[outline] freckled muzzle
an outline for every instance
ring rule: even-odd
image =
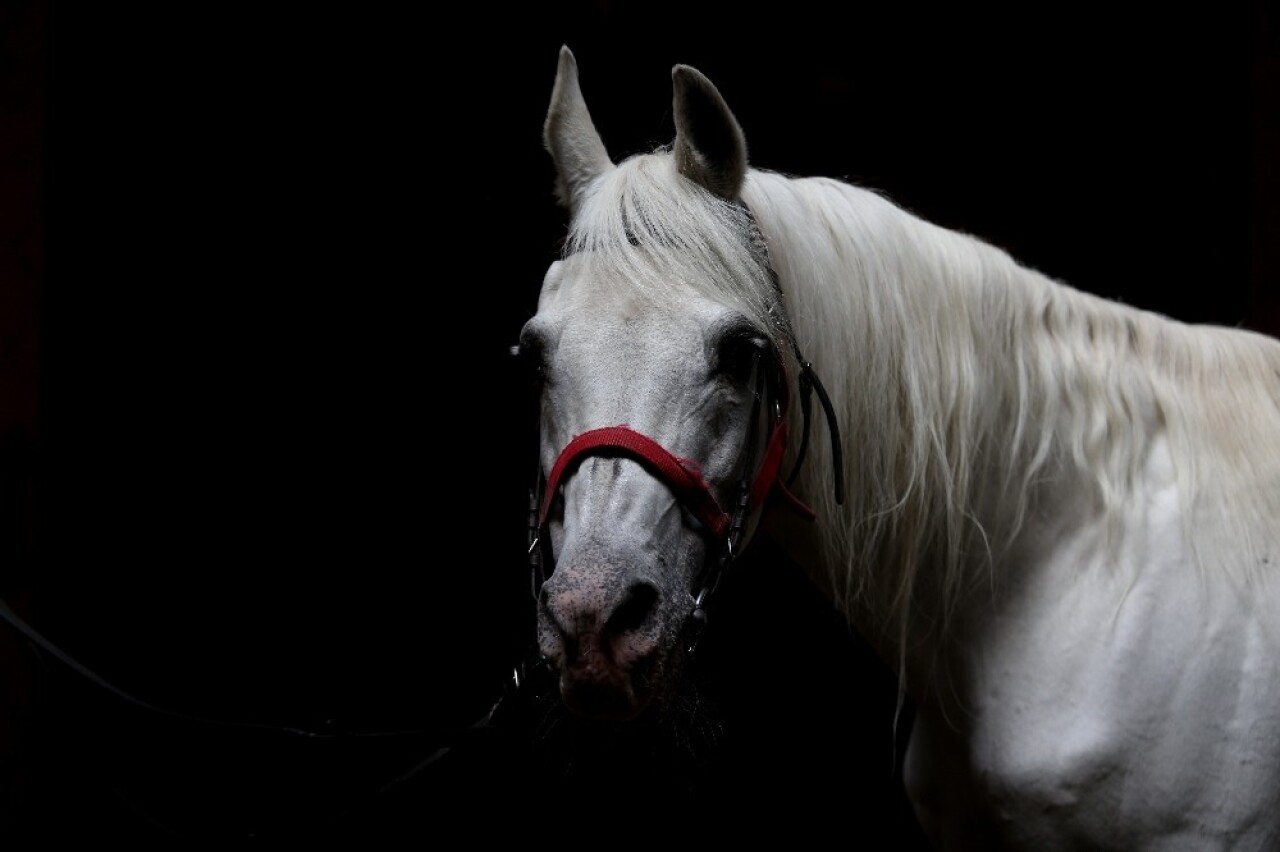
[[[539,647],[559,672],[561,696],[567,708],[586,717],[621,720],[636,716],[675,679],[667,676],[679,663],[680,646],[667,638],[679,633],[688,613],[689,595],[649,574],[643,561],[625,551],[611,549],[607,560],[568,555],[544,586],[538,610]]]

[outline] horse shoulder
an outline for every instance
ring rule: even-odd
[[[936,823],[970,839],[988,832],[1018,848],[1263,848],[1280,840],[1280,653],[1277,642],[1280,608],[1274,583],[1268,595],[1240,588],[1197,565],[1182,533],[1181,503],[1166,446],[1159,445],[1147,466],[1145,482],[1125,521],[1119,564],[1110,558],[1102,528],[1090,518],[1081,495],[1061,490],[1028,529],[1000,580],[969,603],[951,661],[956,701],[947,708],[923,705],[908,760],[908,782],[924,823]],[[946,808],[971,809],[976,801],[985,802],[986,824],[958,823]],[[939,758],[948,769],[925,775],[921,768]]]

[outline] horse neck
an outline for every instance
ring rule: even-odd
[[[768,241],[799,344],[831,393],[842,430],[846,500],[838,506],[832,496],[832,460],[820,430],[795,491],[818,512],[818,523],[800,537],[800,561],[871,642],[906,675],[927,685],[938,652],[968,591],[1000,581],[1002,572],[1035,570],[1011,553],[1048,523],[1079,523],[1116,570],[1141,572],[1143,562],[1118,560],[1130,519],[1146,505],[1149,469],[1176,480],[1184,545],[1202,576],[1246,590],[1275,582],[1274,553],[1280,545],[1280,391],[1280,340],[1235,328],[1192,326],[1081,292],[1019,265],[995,247],[923,222],[872,193],[830,179],[795,179],[753,171],[744,194]],[[918,660],[906,660],[906,647],[920,648]]]
[[[1062,298],[1056,284],[977,240],[924,223],[873,193],[829,179],[794,179],[754,172],[745,195],[768,239],[802,351],[812,361],[835,402],[842,434],[848,492],[842,507],[831,498],[831,460],[819,438],[798,487],[818,512],[815,580],[889,657],[908,644],[927,648],[927,638],[913,634],[928,625],[941,636],[966,588],[989,577],[1035,501],[1035,480],[1056,454],[1053,406],[1023,352],[1023,331]],[[908,624],[908,611],[924,616]]]

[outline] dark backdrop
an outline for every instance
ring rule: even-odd
[[[137,698],[181,713],[322,731],[328,738],[204,725],[139,709],[2,637],[6,818],[16,835],[41,840],[207,834],[239,841],[320,835],[432,837],[450,827],[510,837],[529,820],[581,825],[583,803],[628,829],[661,823],[674,794],[660,786],[638,796],[623,765],[574,789],[527,766],[517,737],[465,743],[367,807],[363,796],[424,759],[442,740],[430,734],[365,739],[352,732],[461,728],[489,709],[533,633],[523,552],[526,490],[533,472],[531,397],[508,355],[564,227],[540,133],[561,43],[575,50],[593,118],[615,158],[670,141],[670,66],[691,63],[718,85],[744,126],[754,164],[792,173],[840,176],[880,189],[925,218],[975,234],[1077,287],[1175,316],[1279,333],[1277,18],[1262,4],[1222,4],[1187,12],[987,16],[834,4],[688,5],[664,12],[644,3],[456,4],[408,14],[395,5],[268,13],[253,5],[157,4],[147,11],[77,11],[35,0],[8,4],[3,15],[4,202],[3,591],[20,612],[70,654]],[[844,829],[889,835],[903,849],[916,837],[895,785],[892,681],[788,566],[765,554],[743,568],[707,654],[724,697],[724,734],[703,793],[706,826],[786,827],[798,840]]]

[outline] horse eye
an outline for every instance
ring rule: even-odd
[[[518,344],[512,347],[512,352],[529,376],[538,382],[544,382],[546,378],[545,357],[545,351],[541,341],[535,334],[523,333]]]
[[[721,338],[718,348],[715,372],[736,384],[744,385],[750,381],[755,366],[761,354],[765,351],[766,341],[753,330],[733,330]]]

